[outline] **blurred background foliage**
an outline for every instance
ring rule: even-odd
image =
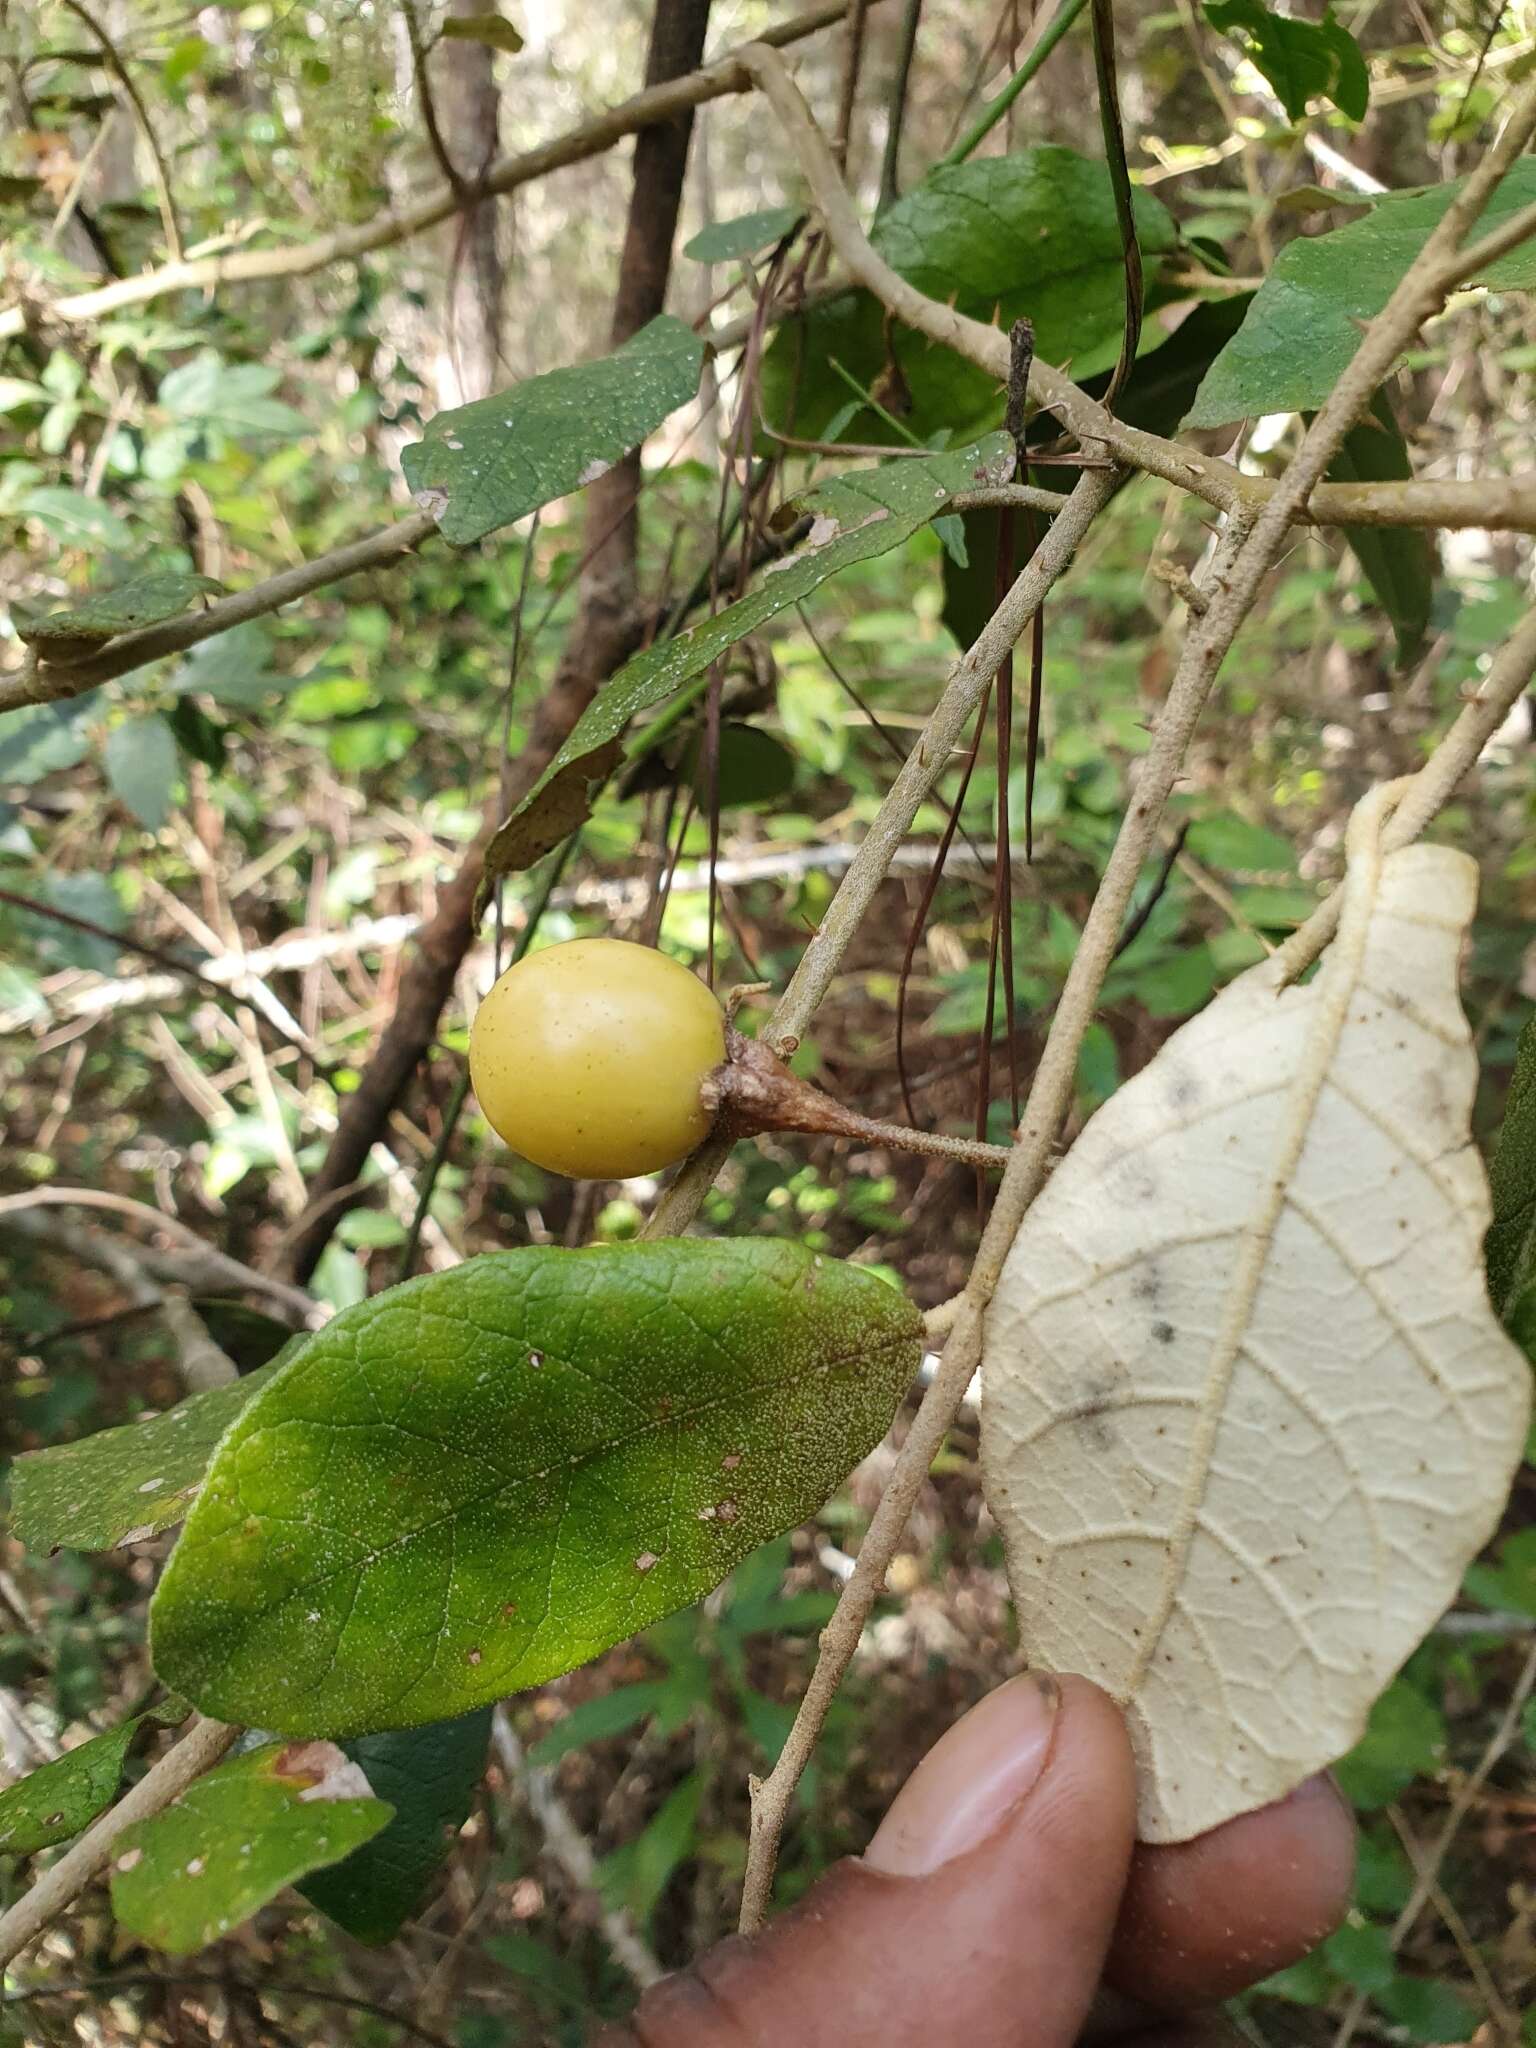
[[[576,605],[580,504],[459,553],[439,542],[80,698],[0,718],[0,1023],[8,1193],[55,1183],[131,1195],[255,1266],[271,1266],[393,1000],[410,921],[429,913],[554,666]],[[392,2009],[460,2048],[572,2043],[634,1990],[610,1938],[615,1914],[670,1967],[729,1929],[742,1865],[747,1775],[775,1753],[891,1454],[887,1446],[810,1528],[761,1552],[701,1606],[511,1707],[447,1873],[416,1921],[385,1951],[365,1950],[290,1896],[170,1982],[89,1912],[27,1967],[27,2003],[0,2009],[0,2040],[385,2042]],[[6,600],[21,617],[150,566],[247,584],[368,531],[408,507],[399,454],[439,407],[587,355],[606,327],[628,179],[622,148],[523,187],[496,207],[489,255],[449,226],[294,279],[167,297],[72,331],[36,320],[0,359],[0,544]],[[1080,1120],[1222,984],[1298,923],[1339,873],[1346,811],[1371,781],[1411,770],[1529,599],[1527,541],[1451,533],[1392,618],[1337,532],[1298,532],[1228,664],[1171,814],[1186,834],[1142,930],[1114,967],[1079,1067]],[[1486,2043],[1536,1999],[1536,1709],[1466,1807],[1430,1907],[1395,1935],[1415,1871],[1499,1723],[1536,1643],[1536,1474],[1524,1469],[1499,1544],[1379,1706],[1341,1778],[1363,1821],[1356,1910],[1319,1952],[1246,2002],[1255,2040],[1329,2040],[1357,1991],[1364,2040]],[[1368,186],[1433,183],[1464,170],[1504,84],[1531,65],[1528,5],[1345,0],[1337,12],[1372,67],[1363,121],[1322,100],[1292,120],[1234,41],[1184,1],[1117,8],[1131,165],[1180,232],[1160,323],[1251,289],[1289,238],[1338,225]],[[718,980],[784,983],[955,651],[964,587],[929,532],[831,583],[764,633],[726,700],[745,729],[723,791]],[[298,241],[377,216],[432,176],[400,8],[362,0],[194,7],[98,2],[153,118],[186,246]],[[1016,1066],[1027,1077],[1174,658],[1185,614],[1173,582],[1210,544],[1202,508],[1145,479],[1123,493],[1048,606],[1033,864],[1015,866]],[[782,1900],[852,1849],[933,1736],[1017,1662],[998,1542],[977,1490],[971,1410],[940,1459],[799,1803],[782,1864]],[[146,146],[77,14],[0,7],[0,56],[13,116],[0,159],[0,214],[14,302],[157,262],[163,229]],[[64,1227],[23,1237],[0,1225],[4,1444],[49,1444],[171,1403],[182,1391],[166,1332]],[[978,1189],[962,1168],[832,1142],[767,1139],[738,1151],[705,1210],[712,1229],[789,1235],[876,1267],[928,1305],[960,1285],[979,1235]],[[32,1557],[0,1538],[0,1757],[9,1776],[117,1718],[146,1696],[143,1607],[161,1545],[103,1558]],[[1497,1129],[1517,1037],[1536,1001],[1530,716],[1522,706],[1443,827],[1484,869],[1466,996],[1483,1063],[1482,1136]],[[912,954],[905,1045],[918,1117],[943,1129],[970,1125],[986,996],[998,766],[989,738],[971,777],[955,847]],[[1469,292],[1430,326],[1391,394],[1418,474],[1449,477],[1528,463],[1536,365],[1527,303]],[[471,1110],[436,1173],[422,1258],[434,1266],[495,1245],[631,1237],[657,1191],[650,1181],[573,1189],[506,1155]],[[489,931],[312,1284],[337,1307],[393,1280],[491,961]],[[902,957],[945,811],[931,805],[851,952],[796,1064],[861,1110],[900,1116],[893,1050]],[[489,56],[493,131],[506,152],[556,133],[639,83],[649,10],[525,0],[520,53]],[[653,933],[662,833],[686,808],[696,710],[660,754],[664,771],[609,788],[561,875],[536,941]],[[927,0],[900,162],[910,185],[1006,75],[1030,8]],[[721,412],[691,410],[647,449],[640,581],[662,610],[707,571],[727,454]],[[700,112],[679,237],[800,195],[771,119],[735,97]],[[982,153],[1053,142],[1099,153],[1087,40],[1070,37]],[[871,204],[880,176],[899,9],[872,12],[849,168]],[[682,836],[659,942],[689,964],[706,954],[708,825],[696,809]],[[746,305],[740,259],[675,264],[670,304],[685,320]],[[835,33],[803,46],[798,75],[829,119],[842,63]],[[185,970],[255,953],[268,996],[212,993]],[[540,1804],[552,1788],[592,1854],[585,1882],[552,1849]],[[1240,439],[1244,466],[1272,473],[1302,424],[1265,418]],[[714,46],[745,39],[777,10],[743,0],[715,10]],[[992,1052],[991,1135],[1009,1129],[1007,1036]],[[505,709],[509,643],[526,578],[523,669]],[[540,889],[538,872],[504,892],[509,933]],[[1019,754],[1006,791],[1016,849],[1025,830]],[[785,494],[821,461],[789,451]]]

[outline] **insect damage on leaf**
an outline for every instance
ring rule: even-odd
[[[1182,1840],[1278,1798],[1353,1745],[1378,1692],[1454,1597],[1464,1569],[1495,1527],[1527,1431],[1531,1371],[1489,1308],[1480,1253],[1489,1207],[1485,1174],[1468,1134],[1477,1063],[1457,997],[1457,955],[1475,903],[1475,863],[1443,847],[1413,847],[1365,867],[1353,856],[1340,934],[1311,984],[1285,988],[1274,960],[1250,970],[1183,1029],[1093,1119],[1025,1220],[989,1315],[985,1339],[982,1453],[986,1497],[1002,1528],[1025,1648],[1043,1666],[1089,1674],[1126,1705],[1141,1770],[1140,1830],[1148,1841]]]

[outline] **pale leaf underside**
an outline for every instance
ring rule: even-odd
[[[1464,1568],[1493,1530],[1525,1439],[1530,1368],[1499,1327],[1487,1300],[1480,1246],[1490,1213],[1484,1171],[1468,1133],[1477,1064],[1457,996],[1458,951],[1476,899],[1474,863],[1449,849],[1416,846],[1389,857],[1311,984],[1280,990],[1272,961],[1252,969],[1195,1019],[1092,1120],[1025,1220],[990,1313],[984,1358],[983,1461],[987,1498],[1003,1529],[1024,1646],[1034,1662],[1091,1675],[1127,1707],[1141,1771],[1140,1833],[1149,1841],[1181,1840],[1279,1797],[1354,1744],[1376,1694],[1455,1595]]]

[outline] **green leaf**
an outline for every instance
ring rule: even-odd
[[[1331,1969],[1345,1982],[1362,1991],[1375,1993],[1391,1983],[1396,1973],[1395,1950],[1388,1929],[1378,1924],[1350,1919],[1323,1942],[1321,1952]]]
[[[1377,599],[1392,622],[1396,636],[1399,666],[1410,665],[1421,654],[1429,621],[1438,560],[1434,544],[1427,530],[1351,526],[1343,530]],[[1350,431],[1327,473],[1330,480],[1351,482],[1407,480],[1412,474],[1408,450],[1384,389],[1377,392],[1371,412]]]
[[[1192,855],[1227,874],[1293,872],[1297,863],[1294,846],[1284,836],[1268,828],[1252,824],[1232,813],[1220,813],[1195,821],[1185,841]]]
[[[287,404],[268,396],[279,381],[279,371],[257,363],[226,364],[217,352],[208,348],[164,376],[159,387],[159,402],[170,414],[203,430],[215,430],[235,440],[304,436],[310,430],[304,417]]]
[[[1491,1300],[1498,1312],[1508,1323],[1520,1298],[1536,1287],[1536,1019],[1534,1015],[1526,1024],[1520,1037],[1499,1138],[1488,1170],[1494,1217],[1484,1241]]]
[[[1195,306],[1166,339],[1154,346],[1155,329],[1144,329],[1144,344],[1116,404],[1117,415],[1128,424],[1166,436],[1172,433],[1187,410],[1211,362],[1240,326],[1251,293],[1239,293]],[[993,509],[961,514],[967,559],[963,565],[947,552],[943,566],[943,622],[962,649],[972,646],[995,609],[996,562],[1001,515]],[[1079,473],[1055,466],[1046,474],[1052,488],[1069,489]],[[1049,415],[1041,414],[1032,425],[1032,438],[1048,437],[1058,430]],[[1084,382],[1091,395],[1101,396],[1109,384],[1109,372]],[[1026,522],[1015,513],[1016,556],[1021,560]]]
[[[574,1749],[621,1734],[655,1714],[667,1697],[668,1687],[665,1681],[645,1681],[617,1687],[578,1704],[529,1751],[527,1760],[532,1767],[547,1768]]]
[[[361,1737],[345,1746],[345,1754],[361,1767],[375,1795],[393,1806],[393,1817],[381,1831],[341,1861],[311,1875],[298,1887],[307,1899],[357,1939],[372,1944],[389,1942],[419,1907],[430,1882],[447,1859],[485,1768],[493,1710],[488,1706],[454,1720]]]
[[[249,1375],[275,1359],[287,1347],[290,1356],[303,1340],[303,1332],[296,1336],[290,1326],[234,1297],[194,1296],[192,1305],[214,1342],[230,1357],[241,1374]]]
[[[694,1771],[675,1787],[639,1836],[608,1855],[598,1868],[598,1888],[610,1907],[627,1908],[643,1924],[649,1920],[675,1870],[693,1848],[704,1783],[702,1772]]]
[[[448,39],[471,40],[509,54],[517,54],[524,46],[524,37],[512,22],[498,13],[450,17],[441,24],[440,34]]]
[[[1385,195],[1367,213],[1328,234],[1300,237],[1287,244],[1255,296],[1240,330],[1219,356],[1202,383],[1186,425],[1219,426],[1244,417],[1273,412],[1314,410],[1323,403],[1359,346],[1361,326],[1378,314],[1462,186],[1458,180],[1421,190]],[[1536,197],[1536,158],[1518,158],[1497,189],[1477,224],[1481,236]],[[1517,290],[1536,284],[1536,243],[1528,242],[1497,260],[1477,282]]]
[[[182,614],[199,594],[223,588],[215,579],[189,573],[152,571],[88,596],[75,607],[30,621],[20,629],[22,639],[35,646],[45,659],[58,659],[58,645],[73,646],[86,653],[120,635]]]
[[[182,1520],[205,1474],[213,1449],[233,1420],[308,1338],[302,1332],[267,1366],[232,1383],[193,1396],[157,1416],[18,1457],[10,1467],[11,1509],[14,1531],[30,1551],[40,1555],[56,1549],[103,1550],[144,1539]]]
[[[1335,1766],[1335,1776],[1348,1798],[1359,1807],[1374,1808],[1386,1805],[1417,1776],[1434,1776],[1443,1763],[1446,1732],[1443,1714],[1408,1681],[1400,1677],[1383,1693],[1372,1708],[1366,1734],[1351,1752]]]
[[[28,1855],[76,1835],[109,1806],[116,1794],[126,1753],[144,1717],[138,1715],[92,1738],[36,1770],[0,1794],[0,1854]]]
[[[921,1319],[884,1281],[784,1241],[686,1240],[488,1254],[394,1288],[341,1313],[252,1401],[225,1436],[152,1604],[155,1669],[207,1712],[284,1732],[350,1735],[448,1717],[569,1670],[714,1587],[747,1552],[813,1513],[884,1432],[921,1354]]]
[[[228,736],[226,727],[203,711],[201,707],[189,698],[182,698],[166,713],[166,721],[179,747],[206,766],[217,770],[223,766]]]
[[[27,492],[21,500],[21,511],[34,517],[56,539],[65,544],[95,549],[125,549],[132,544],[132,535],[125,521],[100,499],[63,486],[38,486]]]
[[[1212,26],[1240,43],[1257,70],[1266,78],[1293,123],[1303,119],[1309,100],[1328,97],[1350,120],[1363,121],[1369,101],[1369,72],[1359,47],[1328,6],[1320,23],[1277,14],[1256,0],[1206,0],[1205,12]]]
[[[104,755],[107,777],[115,794],[146,829],[158,830],[169,813],[178,763],[176,738],[164,718],[153,714],[128,719],[113,727],[107,735]]]
[[[270,647],[265,626],[259,621],[249,621],[205,640],[192,649],[166,685],[173,694],[205,694],[218,702],[243,707],[256,707],[288,680],[269,666]]]
[[[1375,1996],[1379,2009],[1405,2030],[1410,2041],[1426,2043],[1469,2043],[1479,2031],[1479,2016],[1476,2007],[1451,1985],[1434,1979],[1417,1979],[1403,1976]]]
[[[1069,363],[1079,378],[1109,366],[1118,354],[1124,321],[1123,261],[1111,181],[1105,164],[1050,146],[938,168],[882,214],[871,236],[878,251],[901,275],[929,296],[1005,329],[1022,314],[1034,321],[1036,352],[1049,363]],[[1000,421],[1003,399],[994,378],[896,323],[868,291],[854,290],[780,327],[763,360],[764,418],[778,430],[820,439],[850,394],[834,360],[864,388],[881,390],[886,406],[920,443],[941,432],[963,438]],[[1150,192],[1133,195],[1138,239],[1150,274],[1179,241],[1172,215]],[[856,438],[892,444],[905,438],[867,407],[855,413]],[[886,375],[893,351],[897,376]]]
[[[684,246],[683,255],[702,264],[722,263],[748,257],[779,242],[803,216],[801,210],[790,206],[781,206],[751,212],[727,221],[714,223],[699,232]]]
[[[769,567],[754,590],[710,619],[636,656],[596,694],[542,778],[501,827],[488,849],[486,871],[493,877],[531,864],[581,822],[571,811],[572,779],[591,780],[588,758],[617,737],[638,713],[659,703],[712,664],[729,647],[805,597],[841,569],[884,553],[906,541],[959,491],[1008,480],[1014,453],[1008,437],[997,433],[970,447],[924,459],[899,461],[829,479],[798,501],[796,508],[815,515],[809,536],[795,552]],[[560,803],[554,808],[546,794],[558,784]]]
[[[0,716],[0,783],[34,784],[47,775],[75,765],[89,750],[87,727],[89,712],[96,708],[96,692],[91,696],[19,709]]]
[[[795,778],[795,757],[781,741],[759,728],[741,723],[726,723],[720,729],[717,781],[718,802],[722,810],[758,807],[778,802],[792,789]],[[701,805],[707,804],[708,792],[702,735],[689,747],[684,768]]]
[[[1494,1611],[1511,1612],[1536,1618],[1536,1527],[1514,1531],[1500,1546],[1497,1563],[1490,1565],[1474,1565],[1466,1574],[1464,1588],[1468,1595]]]
[[[445,539],[464,546],[597,479],[697,392],[704,341],[677,318],[663,314],[609,356],[526,380],[508,390],[434,416],[422,440],[403,450],[401,467],[419,503],[434,513]]]
[[[392,1816],[389,1804],[372,1797],[363,1773],[329,1741],[300,1744],[270,1744],[226,1762],[191,1784],[170,1807],[122,1833],[114,1847],[111,1884],[113,1908],[120,1925],[152,1946],[173,1954],[187,1954],[219,1939],[299,1878],[349,1854],[382,1830]]]

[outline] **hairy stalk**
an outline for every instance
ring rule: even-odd
[[[120,1801],[89,1829],[0,1920],[0,1971],[88,1886],[108,1863],[113,1844],[128,1827],[163,1810],[196,1778],[217,1762],[233,1744],[240,1730],[198,1715],[183,1736]]]

